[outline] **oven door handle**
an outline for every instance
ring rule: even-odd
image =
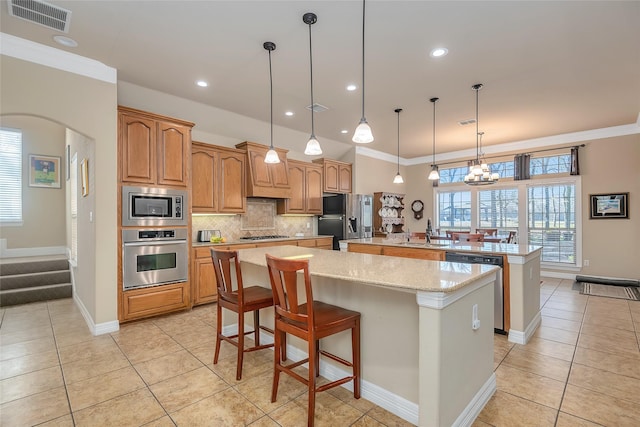
[[[142,246],[147,246],[154,245],[152,246],[161,245],[165,245],[186,244],[188,240],[171,240],[169,241],[162,241],[140,242],[127,242],[123,243],[123,246],[135,247]]]

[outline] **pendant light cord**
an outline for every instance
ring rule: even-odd
[[[272,75],[271,54],[271,50],[268,50],[269,58],[269,63],[270,85],[270,149],[273,149],[273,92]]]
[[[476,90],[476,148],[477,152],[476,159],[476,163],[480,164],[479,163],[479,122],[478,124],[479,114],[478,112],[479,108],[479,91],[480,87],[478,87],[474,90]]]
[[[433,105],[433,141],[432,162],[432,166],[435,165],[435,148],[436,128],[436,106],[437,98],[433,98],[435,99],[432,99]]]
[[[362,119],[365,119],[365,6],[366,0],[363,0],[362,26]]]
[[[311,137],[315,139],[314,122],[314,112],[313,77],[313,73],[312,50],[312,36],[311,23],[308,24],[309,30],[309,41],[310,63],[310,83],[311,91],[310,89],[311,95],[311,122],[312,126]]]
[[[403,110],[400,108],[398,108],[394,110],[397,114],[397,173],[399,176],[399,154],[400,134],[400,112]]]

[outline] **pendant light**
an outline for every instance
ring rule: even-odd
[[[312,50],[312,34],[311,25],[317,22],[317,16],[313,13],[305,13],[303,16],[303,23],[308,24],[309,30],[310,75],[311,110],[311,136],[307,143],[304,153],[306,155],[322,155],[322,150],[318,141],[316,138],[314,130],[314,109],[313,86],[313,73]]]
[[[363,0],[362,15],[362,116],[353,136],[352,141],[356,143],[370,143],[374,141],[374,138],[370,127],[365,117],[365,4],[366,0]]]
[[[471,163],[469,174],[464,177],[464,182],[469,185],[488,185],[493,184],[499,180],[499,175],[496,173],[492,173],[488,165],[480,160],[480,138],[482,134],[479,131],[479,100],[479,90],[484,86],[481,84],[475,84],[471,88],[476,91],[476,159]]]
[[[397,173],[393,181],[394,184],[400,184],[404,183],[402,176],[400,175],[399,168],[399,158],[400,136],[400,112],[403,110],[400,108],[398,108],[394,110],[397,114]]]
[[[440,178],[438,168],[435,161],[435,157],[436,149],[435,151],[436,143],[436,103],[440,98],[435,97],[430,99],[433,105],[433,146],[432,150],[433,158],[431,167],[431,171],[428,177],[429,180],[439,180]]]
[[[277,163],[281,163],[277,153],[274,149],[273,142],[273,90],[272,75],[271,56],[271,52],[276,49],[275,43],[271,42],[264,42],[263,46],[266,51],[267,49],[269,56],[269,63],[270,97],[270,147],[265,157],[264,162],[272,164]]]

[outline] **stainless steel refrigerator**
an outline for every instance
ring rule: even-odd
[[[373,233],[372,221],[373,221],[373,195],[349,194],[325,194],[323,197],[323,215],[318,218],[318,235],[333,235],[333,250],[339,250],[339,240],[354,239],[372,237]]]

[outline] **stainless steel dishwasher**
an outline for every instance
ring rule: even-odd
[[[494,289],[494,332],[502,334],[508,334],[504,329],[504,311],[503,266],[503,257],[498,255],[485,255],[468,253],[452,252],[446,252],[445,257],[445,261],[464,263],[493,265],[501,268],[496,278]]]

